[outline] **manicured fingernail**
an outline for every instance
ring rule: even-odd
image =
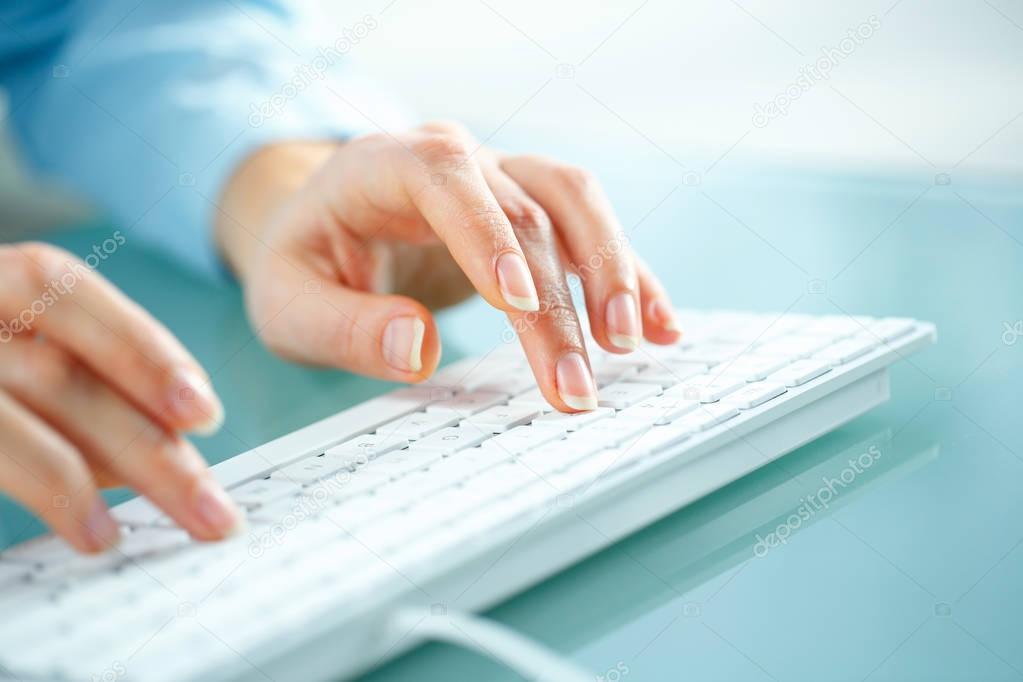
[[[539,299],[532,278],[525,260],[518,253],[505,253],[499,257],[496,268],[499,287],[503,297],[508,304],[518,309],[526,312],[539,310]]]
[[[208,478],[200,483],[195,503],[195,510],[200,520],[206,527],[217,535],[226,536],[234,534],[241,526],[242,520],[237,507],[220,485],[214,479]]]
[[[190,431],[200,435],[211,435],[219,430],[224,420],[224,410],[209,381],[192,368],[181,368],[176,371],[171,405],[181,420],[195,424]]]
[[[592,410],[598,407],[597,396],[594,381],[583,357],[580,353],[574,351],[566,354],[558,361],[556,368],[556,377],[558,392],[563,401],[571,408],[577,410]]]
[[[664,329],[668,331],[680,332],[682,331],[676,318],[674,312],[666,302],[659,298],[653,300],[650,305],[650,314],[660,325]]]
[[[632,351],[639,347],[641,334],[639,317],[634,297],[630,293],[622,292],[611,298],[607,303],[605,316],[608,340],[617,348]]]
[[[421,319],[411,316],[393,318],[386,326],[382,341],[382,350],[385,360],[391,367],[404,372],[419,372],[422,368],[422,348],[425,331],[425,324]]]
[[[88,546],[96,551],[103,551],[117,544],[119,537],[119,530],[117,524],[110,514],[109,509],[102,499],[97,499],[89,513],[86,523]]]

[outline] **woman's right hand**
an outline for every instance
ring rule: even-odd
[[[241,518],[234,504],[214,479],[201,456],[179,433],[216,431],[223,419],[222,407],[200,365],[163,326],[75,256],[43,243],[0,244],[0,489],[32,510],[79,551],[95,553],[117,542],[118,528],[99,492],[99,488],[127,485],[144,495],[198,540],[212,540],[227,536],[237,529]]]

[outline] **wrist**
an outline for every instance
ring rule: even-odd
[[[268,248],[266,240],[275,215],[286,202],[307,183],[308,179],[326,162],[339,146],[337,142],[303,142],[280,143],[260,148],[241,163],[229,179],[222,192],[214,224],[215,240],[224,260],[237,277],[244,282],[256,258]]]

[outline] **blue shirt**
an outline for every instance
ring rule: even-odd
[[[127,239],[142,238],[209,275],[221,270],[210,232],[222,186],[239,163],[259,147],[285,139],[332,139],[404,125],[404,115],[395,98],[354,73],[346,56],[363,42],[377,39],[378,19],[370,14],[341,25],[318,16],[313,3],[282,0],[22,0],[0,6],[0,82],[8,92],[9,118],[28,165],[88,196],[126,230]]]

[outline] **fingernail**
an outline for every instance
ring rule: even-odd
[[[563,401],[571,408],[577,410],[592,410],[598,407],[597,395],[593,379],[584,359],[580,353],[573,351],[564,355],[558,362],[556,368],[556,377],[558,392]]]
[[[637,349],[640,343],[640,322],[634,297],[630,293],[622,292],[611,298],[607,303],[605,316],[608,340],[617,348],[631,351]]]
[[[206,478],[200,485],[196,498],[196,511],[200,519],[206,527],[217,535],[226,536],[234,534],[241,527],[241,517],[237,507],[220,485],[214,479]]]
[[[422,348],[425,331],[425,324],[421,319],[411,316],[405,316],[392,319],[386,325],[382,341],[382,350],[385,360],[391,367],[404,372],[419,372],[422,368]]]
[[[180,419],[195,423],[191,430],[194,433],[206,436],[216,433],[220,428],[224,419],[224,410],[209,381],[192,368],[180,368],[175,373],[175,380],[171,404]]]
[[[659,323],[662,328],[668,331],[680,332],[682,331],[671,307],[664,301],[658,298],[651,302],[650,307],[651,316]]]
[[[88,543],[91,548],[97,551],[103,551],[117,544],[120,535],[118,526],[110,514],[109,509],[102,499],[97,499],[92,508],[86,520],[86,526],[88,533]]]
[[[523,257],[516,253],[505,253],[498,258],[497,265],[497,275],[499,287],[503,297],[508,304],[522,311],[539,311],[539,300],[529,269]]]

